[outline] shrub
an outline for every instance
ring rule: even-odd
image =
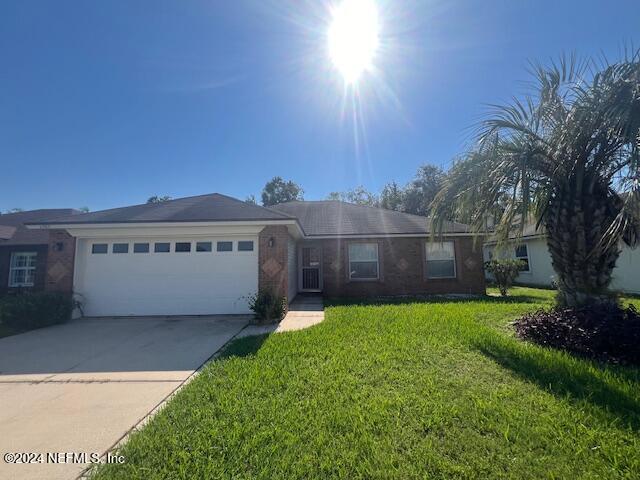
[[[493,275],[496,284],[502,296],[506,296],[509,289],[524,266],[524,262],[520,260],[508,259],[493,259],[485,263],[485,269]]]
[[[279,321],[284,317],[286,310],[286,301],[285,297],[276,295],[272,290],[260,290],[259,292],[249,297],[249,308],[255,313],[255,318],[263,322]]]
[[[0,299],[0,322],[16,330],[28,330],[62,323],[70,319],[74,308],[79,306],[70,294],[66,294],[50,292],[39,292],[35,293],[24,293],[6,296]]]
[[[546,346],[561,349],[586,357],[616,363],[640,365],[640,316],[633,305],[623,308],[611,303],[579,309],[561,309],[541,310],[528,314],[513,323],[516,331],[521,338]]]

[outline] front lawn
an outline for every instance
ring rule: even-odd
[[[96,472],[96,478],[265,478],[382,478],[519,478],[630,478],[640,478],[640,370],[602,366],[514,339],[508,323],[519,314],[550,302],[553,292],[517,287],[510,299],[490,298],[475,301],[447,300],[358,305],[337,305],[327,308],[325,322],[307,330],[239,340],[230,345],[224,357],[209,364],[196,379],[184,388],[142,431],[133,434],[121,450],[126,464],[104,466]]]

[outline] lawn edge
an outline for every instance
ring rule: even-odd
[[[178,385],[157,404],[102,453],[98,462],[90,465],[83,469],[75,478],[77,480],[86,480],[91,478],[92,471],[98,466],[102,465],[108,454],[113,452],[125,444],[132,433],[139,431],[145,427],[179,392],[184,387],[196,378],[208,364],[216,360],[225,350],[251,323],[247,323],[226,342],[215,351],[195,370],[184,380]]]

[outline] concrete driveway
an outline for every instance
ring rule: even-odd
[[[56,465],[45,453],[103,454],[162,401],[179,387],[208,359],[243,328],[250,317],[230,316],[225,317],[137,318],[80,319],[69,323],[0,339],[0,453],[44,453],[44,458],[32,458],[37,464],[8,465],[4,459],[0,459],[0,478],[40,478],[44,479],[75,478],[88,465],[69,455],[58,455],[56,461],[67,461]]]

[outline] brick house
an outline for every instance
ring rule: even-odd
[[[483,294],[485,290],[481,243],[464,224],[447,222],[438,241],[432,241],[428,218],[403,213],[334,201],[292,202],[265,208],[219,194],[210,194],[153,204],[145,204],[75,215],[48,221],[31,221],[28,228],[48,232],[51,244],[63,243],[48,271],[49,288],[78,294],[87,316],[185,315],[248,313],[248,296],[261,289],[270,289],[292,300],[300,292],[314,292],[333,297],[357,297],[456,293],[461,294]],[[73,278],[63,275],[69,268],[73,269]]]
[[[74,240],[64,232],[55,233],[50,237],[49,231],[28,229],[24,224],[28,222],[48,221],[60,217],[68,217],[81,212],[73,209],[41,209],[0,215],[0,295],[23,290],[37,291],[61,289],[70,290],[72,286],[73,272]],[[68,259],[64,265],[58,265],[60,257]]]

